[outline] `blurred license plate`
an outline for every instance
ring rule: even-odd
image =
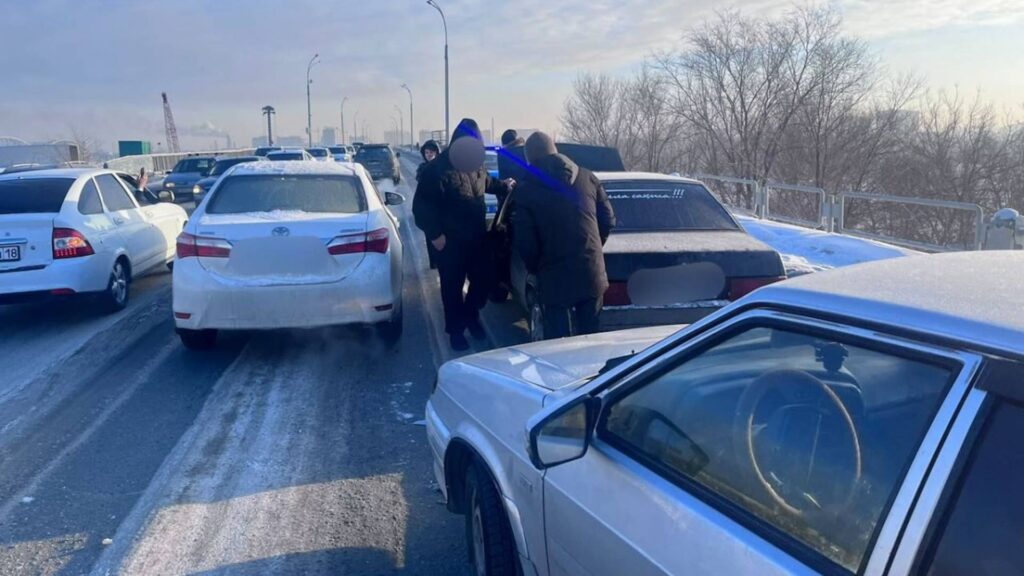
[[[19,246],[0,246],[0,262],[17,261],[21,261],[21,250]]]

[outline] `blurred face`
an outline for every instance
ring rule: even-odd
[[[437,156],[437,152],[432,149],[426,149],[424,152],[424,156],[426,160],[426,161],[430,161],[434,160]]]

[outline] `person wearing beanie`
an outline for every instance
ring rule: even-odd
[[[435,140],[431,139],[423,143],[420,150],[423,161],[417,168],[416,177],[417,183],[422,177],[422,175],[427,166],[440,155],[440,148],[438,144]],[[432,243],[427,239],[426,244],[429,266],[432,270],[437,268],[437,252]]]
[[[525,157],[530,166],[527,176],[516,186],[513,245],[530,273],[538,279],[538,302],[541,308],[543,334],[546,339],[597,332],[599,325],[599,317],[608,283],[603,252],[603,246],[615,224],[614,212],[603,186],[593,173],[559,153],[552,137],[542,132],[535,132],[525,142]]]
[[[416,225],[420,228],[435,251],[435,258],[441,281],[441,295],[445,316],[445,330],[449,335],[452,348],[461,351],[470,348],[464,334],[467,329],[475,339],[485,339],[486,335],[479,319],[479,312],[487,301],[493,276],[486,241],[486,207],[484,194],[506,195],[514,185],[513,181],[502,181],[491,179],[483,164],[483,144],[478,124],[469,118],[461,120],[453,132],[449,145],[433,161],[428,163],[419,178],[413,201],[413,213]],[[454,165],[452,155],[453,148],[471,150],[475,147],[457,144],[462,138],[474,138],[480,154],[480,166],[466,167],[457,153]],[[463,290],[468,278],[468,292]]]

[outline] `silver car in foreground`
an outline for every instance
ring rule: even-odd
[[[465,515],[470,556],[479,574],[575,575],[580,574],[1006,574],[1024,571],[1024,452],[1019,447],[1024,434],[1024,308],[1019,297],[1024,271],[1024,253],[977,252],[890,260],[806,276],[766,287],[673,335],[665,328],[643,329],[527,345],[466,357],[443,365],[425,413],[437,478],[451,511]]]

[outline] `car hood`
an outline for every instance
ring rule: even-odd
[[[190,172],[188,173],[171,173],[166,176],[163,181],[165,183],[174,183],[175,185],[190,184],[188,185],[194,184],[202,177],[200,173],[196,172]]]
[[[459,362],[509,377],[530,385],[552,391],[574,384],[597,374],[609,359],[637,353],[683,328],[679,325],[650,327],[612,332],[519,345],[478,354],[460,359]]]
[[[205,189],[209,189],[215,184],[219,177],[206,177],[201,179],[196,182],[201,188]]]

